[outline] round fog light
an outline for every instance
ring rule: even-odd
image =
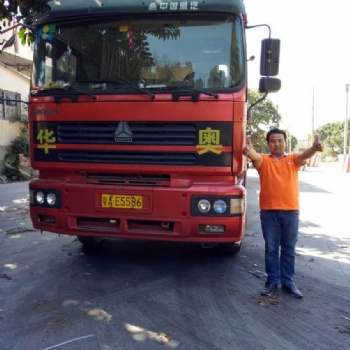
[[[216,202],[215,200],[214,206],[213,206],[216,213],[221,214],[225,212],[227,208],[227,205],[225,201],[221,200],[217,200]]]
[[[198,203],[198,208],[201,213],[205,213],[209,212],[209,211],[211,207],[211,206],[209,201],[205,199],[201,199]]]
[[[35,199],[37,203],[42,204],[44,203],[45,197],[43,192],[42,191],[38,191],[35,196]]]
[[[55,205],[56,201],[56,195],[53,193],[48,193],[46,199],[47,203],[50,205]]]

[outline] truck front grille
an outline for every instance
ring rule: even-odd
[[[58,151],[58,159],[63,162],[90,163],[117,164],[140,164],[145,165],[154,164],[161,165],[159,164],[168,165],[195,165],[196,160],[197,158],[195,153],[163,152],[141,152],[133,151],[135,152],[105,151],[85,151],[63,150]]]
[[[197,129],[195,124],[189,123],[156,123],[152,122],[142,123],[130,122],[128,125],[132,131],[130,139],[133,145],[195,145],[197,140]],[[58,139],[60,143],[75,144],[116,144],[115,140],[116,136],[115,134],[118,127],[118,123],[76,123],[60,123],[57,128]]]

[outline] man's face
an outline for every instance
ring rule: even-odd
[[[272,155],[278,156],[278,157],[283,155],[286,147],[286,142],[283,134],[271,134],[269,138],[268,145],[269,150]]]

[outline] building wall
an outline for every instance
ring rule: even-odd
[[[20,135],[23,124],[19,122],[11,122],[11,123],[5,120],[0,120],[0,174],[3,172],[4,168],[5,157],[6,155],[9,151],[9,146],[11,143],[11,141]]]
[[[17,35],[19,28],[13,25],[16,23],[11,23],[12,30],[5,30],[8,28],[5,23],[2,23],[2,29],[5,31],[0,38],[6,42],[15,34],[16,39],[13,45],[4,49],[0,57],[0,97],[5,92],[20,94],[20,100],[28,101],[29,90],[30,86],[30,69],[23,70],[23,61],[30,66],[33,54],[32,48],[26,45],[21,45]],[[5,155],[9,152],[9,147],[12,141],[21,134],[21,130],[23,125],[19,120],[28,121],[28,109],[26,103],[20,103],[19,108],[6,104],[0,102],[0,174],[4,172]],[[5,114],[19,115],[13,120],[9,120]],[[5,60],[5,56],[10,56],[11,60]]]
[[[20,72],[17,72],[10,68],[7,68],[0,64],[0,90],[4,90],[9,91],[16,93],[21,93],[21,99],[28,102],[28,98],[30,86],[30,80],[28,77],[24,77]]]
[[[7,68],[0,64],[0,93],[6,91],[20,94],[21,100],[28,101],[29,87],[29,78],[25,77],[9,68]],[[23,124],[17,120],[15,121],[7,120],[4,114],[4,107],[2,103],[0,103],[1,112],[0,113],[0,174],[4,171],[5,156],[13,139],[20,135]],[[27,121],[28,117],[27,112],[27,105],[24,103],[20,103],[20,117],[22,121]]]

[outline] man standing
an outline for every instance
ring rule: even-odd
[[[260,154],[255,151],[250,140],[247,139],[246,145],[243,149],[243,154],[249,158],[259,174],[260,182],[260,216],[263,235],[265,242],[265,265],[267,276],[267,281],[260,295],[269,296],[276,292],[280,282],[283,290],[290,293],[297,298],[302,298],[303,295],[296,286],[293,281],[295,261],[295,248],[297,240],[299,225],[299,196],[298,173],[301,166],[318,151],[323,151],[324,146],[317,135],[312,146],[300,153],[285,154],[286,142],[286,133],[282,130],[276,128],[267,132],[266,140],[270,155]]]

